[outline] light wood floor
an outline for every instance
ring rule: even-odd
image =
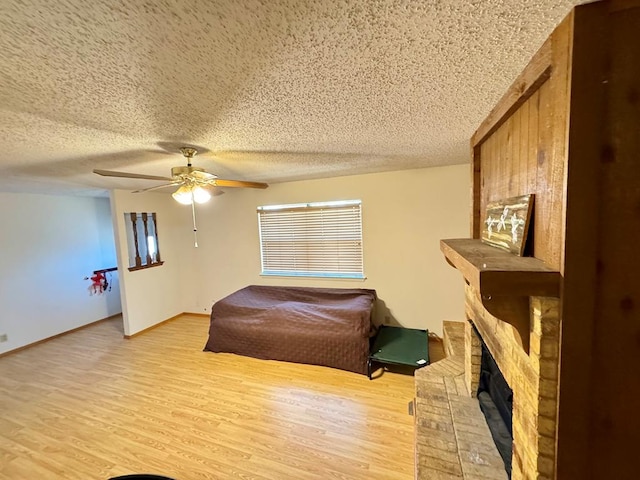
[[[260,360],[232,355],[201,352],[207,337],[208,318],[185,316],[127,341],[122,338],[121,319],[110,320],[0,358],[0,479],[103,479],[128,473],[158,473],[181,479],[328,479],[407,480],[413,478],[413,418],[407,414],[407,404],[414,397],[413,377],[387,372],[370,382],[365,376],[324,367]]]

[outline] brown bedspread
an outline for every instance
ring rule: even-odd
[[[322,365],[365,374],[369,350],[369,340],[372,328],[372,311],[376,297],[376,290],[296,287],[248,286],[216,302],[212,308],[209,338],[204,350],[216,352],[229,352],[259,358]]]

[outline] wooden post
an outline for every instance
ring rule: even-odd
[[[147,252],[146,259],[146,264],[149,265],[152,263],[152,259],[149,250],[148,239],[149,235],[148,230],[148,224],[147,222],[148,218],[148,214],[146,213],[141,213],[144,226],[144,230],[146,246],[147,246],[146,251]]]
[[[135,253],[135,266],[142,266],[141,258],[139,252],[139,248],[137,230],[137,212],[131,212],[130,215],[131,218],[134,237]]]
[[[159,247],[159,239],[157,222],[156,213],[154,212],[151,214],[152,218],[154,229],[156,253],[156,263],[160,263],[161,259]]]

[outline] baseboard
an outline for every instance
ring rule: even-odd
[[[210,318],[210,314],[206,313],[201,313],[187,312],[182,313],[185,315],[200,317],[209,319]]]
[[[183,312],[144,329],[131,335],[124,335],[123,337],[126,339],[130,339],[154,329],[169,322],[176,320],[185,315],[201,317],[206,318],[210,318],[210,314],[197,313],[187,312]]]
[[[177,319],[181,317],[185,313],[181,313],[176,315],[150,326],[133,334],[129,335],[124,335],[122,336],[126,339],[130,339],[147,332],[167,323]]]
[[[72,329],[28,344],[8,351],[6,352],[0,353],[0,358],[1,358],[9,354],[15,353],[48,341],[83,329],[114,318],[118,316],[122,315],[122,313],[118,313],[89,323]]]
[[[28,344],[2,353],[0,353],[0,358],[10,354],[19,352],[20,351],[56,338],[65,335],[72,333],[77,331],[117,317],[122,315],[122,313],[118,313],[69,330]],[[164,324],[177,319],[185,315],[200,317],[210,319],[210,314],[187,312],[183,312],[144,329],[131,335],[124,335],[124,339],[130,339],[160,326]]]

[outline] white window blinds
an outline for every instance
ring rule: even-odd
[[[361,204],[359,200],[347,201],[271,206],[258,207],[258,214],[263,275],[328,277],[347,278],[364,278],[362,247],[362,225]]]

